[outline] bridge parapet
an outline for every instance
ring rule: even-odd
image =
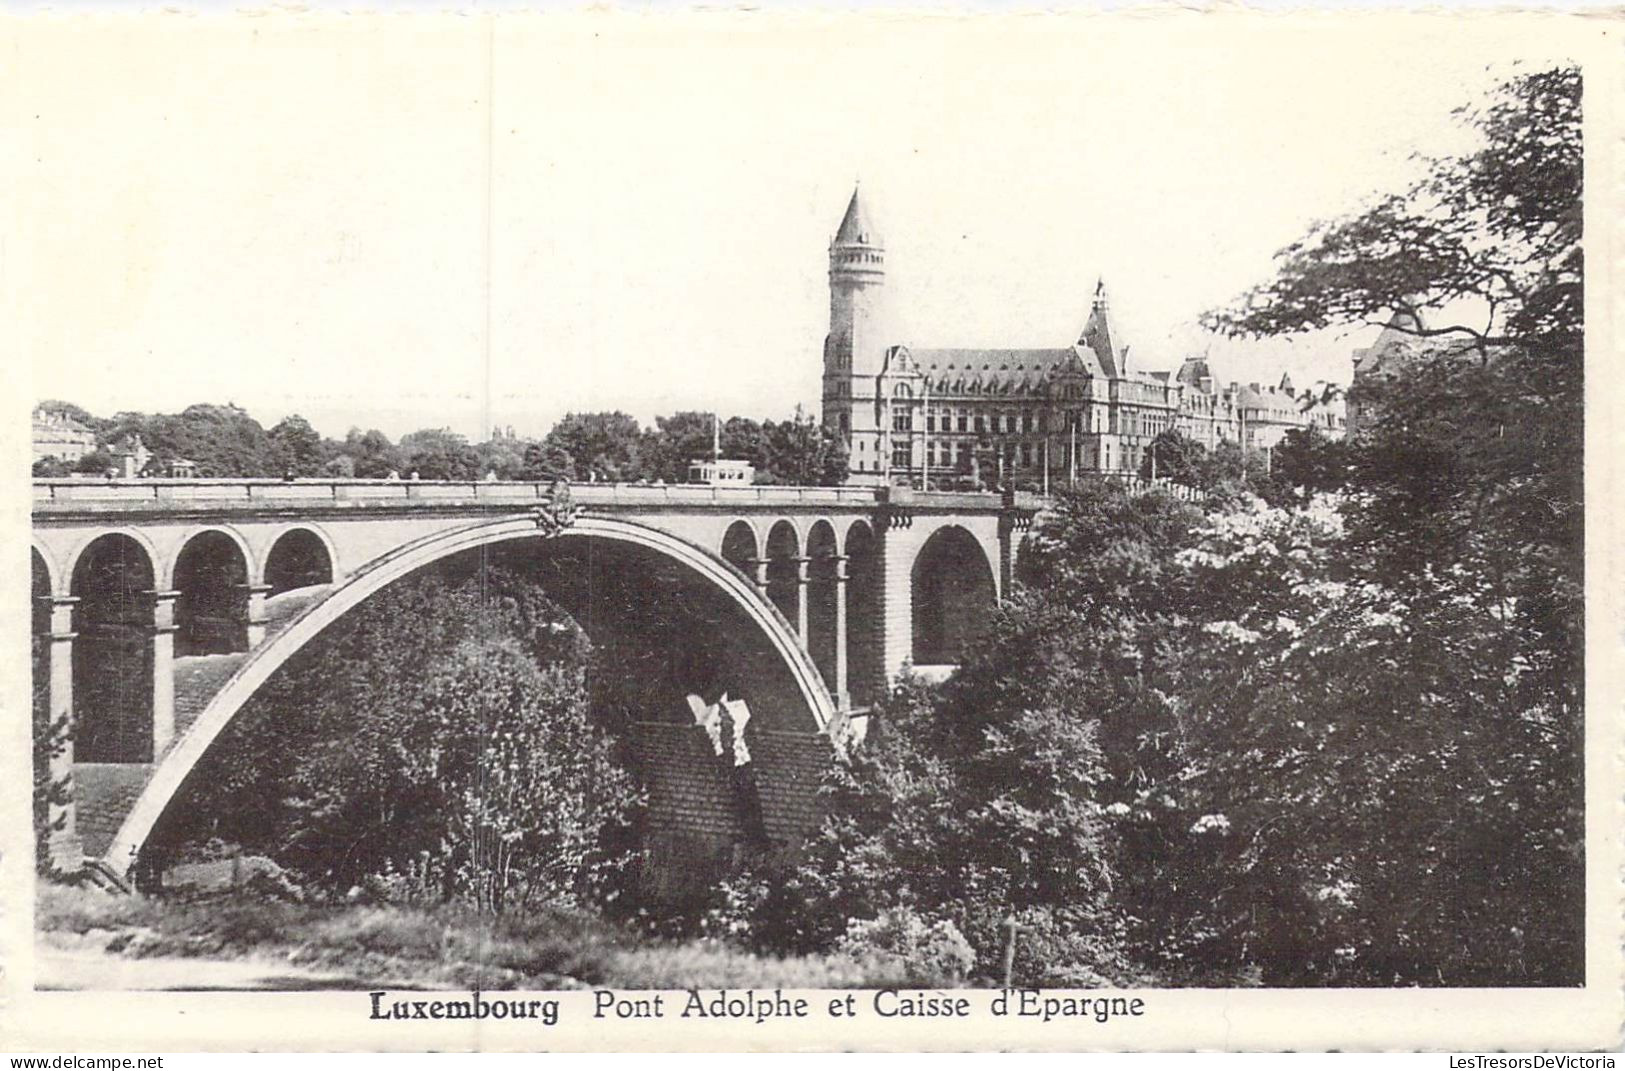
[[[39,513],[87,511],[287,508],[336,504],[351,507],[462,506],[523,508],[549,501],[553,485],[543,482],[307,479],[295,480],[253,479],[42,479],[33,481],[33,511]],[[571,483],[571,499],[585,508],[639,507],[643,508],[806,509],[864,510],[888,503],[926,511],[996,512],[1007,504],[999,494],[967,492],[915,492],[905,488],[783,486],[718,487],[692,484],[654,485]],[[1037,508],[1037,496],[1021,495],[1022,506]]]

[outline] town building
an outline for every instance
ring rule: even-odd
[[[96,449],[96,437],[93,431],[69,415],[59,410],[36,407],[32,414],[32,438],[33,460],[53,459],[69,463],[76,462]]]
[[[901,343],[887,298],[885,246],[857,189],[829,246],[830,315],[823,370],[823,422],[848,445],[852,483],[908,483],[935,486],[1042,486],[1087,472],[1137,474],[1157,435],[1174,429],[1211,448],[1230,441],[1267,456],[1290,429],[1314,425],[1333,437],[1343,434],[1342,391],[1326,383],[1298,392],[1286,376],[1276,387],[1216,383],[1205,357],[1189,357],[1175,373],[1139,369],[1115,329],[1104,282],[1097,283],[1089,314],[1075,342],[1051,348],[924,349]]]
[[[129,479],[144,475],[152,455],[143,443],[140,436],[132,433],[124,436],[107,449],[112,459],[114,474],[119,478]]]
[[[1441,355],[1470,348],[1470,343],[1463,340],[1426,336],[1426,323],[1419,310],[1402,309],[1395,311],[1371,345],[1354,351],[1352,366],[1353,379],[1348,403],[1347,430],[1351,437],[1370,426],[1375,414],[1372,408],[1373,389],[1379,384],[1394,381],[1405,368],[1420,358]]]

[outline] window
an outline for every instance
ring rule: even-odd
[[[911,466],[910,444],[906,441],[894,444],[892,452],[892,468],[907,469]]]
[[[926,431],[932,432],[936,430],[936,424],[937,418],[935,412],[928,412],[926,416]]]
[[[983,414],[978,413],[975,418],[975,429],[978,433],[985,431],[985,418]]]
[[[1032,410],[1026,410],[1022,416],[1022,431],[1025,433],[1031,433],[1034,429],[1034,420]]]
[[[1033,464],[1032,455],[1032,444],[1028,442],[1021,444],[1021,465],[1024,467],[1029,467]]]
[[[913,425],[913,409],[907,406],[894,409],[892,426],[894,431],[907,433],[912,431]]]
[[[962,409],[957,412],[957,431],[964,432],[968,430],[968,415],[966,410]]]

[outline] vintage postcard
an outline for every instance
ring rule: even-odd
[[[629,12],[19,16],[2,24],[10,207],[2,248],[14,369],[5,390],[7,562],[0,1049],[19,1051],[698,1049],[1617,1050],[1622,1037],[1619,452],[1622,23],[1604,14],[1143,11],[1124,14]]]

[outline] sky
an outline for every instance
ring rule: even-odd
[[[1097,278],[1104,278],[1132,365],[1164,369],[1206,351],[1223,381],[1348,380],[1349,353],[1372,333],[1246,344],[1204,336],[1196,318],[1269,277],[1272,254],[1321,218],[1343,214],[1418,174],[1418,156],[1465,145],[1450,113],[1512,70],[1564,55],[1517,18],[1186,15],[966,18],[703,16],[57,19],[6,26],[19,178],[8,262],[34,398],[65,398],[99,414],[236,402],[266,425],[297,411],[330,436],[360,425],[391,434],[440,425],[479,438],[492,423],[540,436],[567,410],[623,409],[643,419],[684,408],[783,419],[799,404],[817,413],[822,340],[828,324],[827,246],[857,179],[887,249],[887,286],[904,338],[914,346],[1063,346],[1078,336]]]

